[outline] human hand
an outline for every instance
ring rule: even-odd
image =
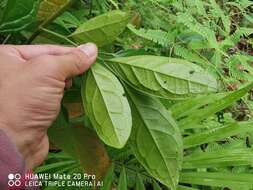
[[[60,106],[67,80],[76,75],[81,74],[88,69],[95,60],[97,55],[97,47],[91,43],[75,48],[47,45],[17,46],[8,45],[0,46],[0,127],[7,135],[17,147],[24,159],[26,164],[26,168],[30,169],[41,164],[47,155],[49,147],[47,132],[48,128],[56,118],[60,110]]]

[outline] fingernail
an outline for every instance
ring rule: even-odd
[[[97,46],[95,44],[91,43],[87,43],[83,45],[80,45],[78,48],[86,54],[89,58],[93,58],[93,57],[97,56]]]

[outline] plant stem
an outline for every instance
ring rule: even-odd
[[[76,47],[79,45],[77,44],[63,35],[60,34],[50,30],[42,27],[41,30],[42,31],[57,37],[64,40],[70,44]]]
[[[2,43],[2,44],[6,44],[10,38],[11,36],[11,34],[8,34],[7,36]]]

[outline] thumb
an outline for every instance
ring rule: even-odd
[[[42,64],[39,65],[48,71],[48,72],[54,74],[52,75],[57,75],[57,77],[61,77],[58,79],[65,80],[74,76],[79,75],[86,71],[91,65],[91,64],[95,62],[97,55],[97,48],[95,44],[91,43],[87,43],[78,47],[66,54],[62,55],[57,55],[53,56],[53,55],[42,56],[35,62],[44,62],[48,63],[46,64],[48,65]],[[43,57],[44,57],[44,61],[43,61]]]

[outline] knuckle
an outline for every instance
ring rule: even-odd
[[[75,50],[71,52],[72,58],[74,62],[76,68],[78,72],[82,72],[85,64],[85,62],[88,58],[89,57],[80,50]]]

